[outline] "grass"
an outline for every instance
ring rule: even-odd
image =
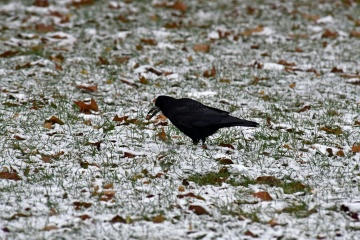
[[[143,1],[126,1],[118,4],[96,1],[92,4],[75,7],[55,2],[50,3],[58,13],[49,12],[49,8],[32,7],[33,1],[18,1],[18,5],[5,11],[3,7],[12,0],[1,3],[0,54],[8,50],[19,51],[14,55],[0,58],[0,203],[0,239],[84,238],[145,239],[229,238],[259,236],[264,239],[281,238],[332,238],[338,234],[347,239],[356,238],[358,231],[355,220],[338,205],[350,205],[358,195],[359,154],[351,149],[360,137],[356,123],[359,119],[358,85],[349,84],[346,75],[353,75],[357,81],[359,40],[347,34],[357,30],[358,6],[341,1],[332,3],[315,3],[305,0],[293,2],[269,1],[245,1],[225,4],[221,1],[201,2],[181,1],[187,5],[186,10],[176,9],[182,6],[155,6]],[[208,150],[191,144],[191,140],[172,125],[159,126],[144,120],[153,100],[159,94],[194,98],[206,104],[229,111],[235,116],[260,122],[260,128],[238,128],[222,129],[207,140]],[[93,97],[100,109],[89,114],[81,113],[73,101],[84,101]],[[283,70],[263,69],[264,63],[279,63],[281,59],[294,65]],[[54,25],[56,31],[42,34],[34,26],[43,22]],[[73,45],[59,36],[48,37],[58,31],[66,32],[77,39]],[[210,44],[209,53],[193,51],[194,44]],[[198,214],[189,209],[193,205],[204,207],[209,214]],[[259,192],[267,192],[273,200],[265,201],[253,195]],[[326,29],[340,33],[337,37],[322,37]],[[77,85],[98,86],[96,91],[83,91]],[[44,122],[52,116],[59,118],[64,124]],[[215,66],[216,74],[208,77],[203,73]],[[149,66],[163,73],[159,76],[146,71]],[[256,32],[262,27],[271,29],[273,33]],[[122,122],[112,121],[115,116],[129,118]],[[36,34],[34,39],[25,38],[23,32]],[[156,45],[146,44],[143,39],[156,40]],[[179,23],[176,28],[167,28],[169,22]],[[16,181],[5,177],[17,175],[22,179]],[[325,17],[332,18],[329,23],[317,21]],[[334,67],[342,69],[342,73],[331,73]],[[129,32],[126,37],[121,37],[123,31]],[[206,91],[217,93],[205,95]]]

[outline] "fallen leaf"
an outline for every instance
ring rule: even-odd
[[[123,64],[128,62],[130,58],[129,56],[124,56],[120,57],[115,57],[115,62],[118,64]]]
[[[290,84],[289,83],[289,87],[292,89],[294,89],[296,85],[296,83],[294,82]]]
[[[34,6],[41,7],[48,7],[49,5],[48,0],[35,0],[33,4]]]
[[[204,77],[208,78],[213,77],[217,76],[216,75],[216,70],[214,66],[209,70],[204,71],[203,76]]]
[[[225,165],[229,165],[234,164],[232,160],[228,158],[222,157],[224,158],[218,158],[216,159],[220,164]]]
[[[51,129],[53,128],[53,124],[50,122],[46,122],[45,120],[44,127],[44,128]]]
[[[149,80],[143,76],[140,76],[139,78],[139,82],[142,84],[149,84]]]
[[[311,106],[307,105],[305,105],[305,106],[298,110],[297,112],[299,113],[307,111],[311,109]]]
[[[339,150],[336,152],[336,156],[343,157],[346,155],[344,153],[343,150]]]
[[[94,0],[72,0],[70,4],[68,4],[77,8],[84,6],[90,5],[94,4]]]
[[[74,201],[76,202],[73,202],[74,207],[75,205],[75,210],[80,210],[82,207],[87,208],[91,207],[92,205],[92,203],[82,202],[78,201]]]
[[[123,157],[126,158],[134,158],[136,155],[132,153],[128,152],[124,152],[124,153]]]
[[[181,12],[186,12],[187,8],[187,5],[181,1],[177,1],[170,7]]]
[[[100,201],[108,201],[112,199],[115,195],[116,192],[113,190],[106,190],[101,193]]]
[[[261,184],[266,184],[272,186],[276,186],[280,184],[281,182],[280,180],[273,176],[258,176],[260,177],[256,178],[256,183]]]
[[[112,223],[127,223],[127,221],[122,217],[118,215],[114,216],[109,222]]]
[[[249,236],[253,238],[257,238],[258,236],[259,235],[255,234],[249,230],[247,230],[244,234],[244,235]]]
[[[202,206],[196,205],[190,205],[189,208],[189,210],[193,211],[195,214],[200,215],[209,215],[209,214]]]
[[[155,223],[161,223],[165,221],[167,219],[162,215],[160,214],[158,215],[154,217],[153,216],[152,222]]]
[[[328,126],[322,126],[324,127],[320,127],[320,130],[324,131],[329,134],[339,135],[343,133],[342,129],[340,127],[336,127],[332,128]]]
[[[106,183],[108,184],[104,184],[103,188],[106,189],[112,189],[113,187],[113,183]]]
[[[244,36],[250,36],[254,33],[262,32],[264,29],[265,28],[261,25],[258,25],[257,27],[249,29],[247,29],[241,33]]]
[[[151,72],[158,76],[162,75],[164,73],[151,67],[150,68],[146,68],[147,73],[148,72]]]
[[[196,52],[200,52],[207,53],[210,51],[210,45],[208,44],[196,44],[193,46],[193,50]]]
[[[7,51],[6,51],[0,54],[0,55],[1,58],[5,58],[15,56],[18,52],[19,54],[19,51],[15,51],[9,50]]]
[[[17,180],[21,180],[21,179],[17,173],[15,172],[2,171],[1,173],[0,171],[0,179],[5,179],[19,181]]]
[[[157,43],[156,40],[152,39],[144,39],[144,38],[140,40],[141,42],[145,44],[154,46],[158,44]]]
[[[127,120],[129,116],[124,116],[120,117],[117,115],[115,115],[112,121],[118,122],[122,122]]]
[[[335,67],[333,67],[331,71],[331,73],[343,73],[343,70],[339,68]]]
[[[190,193],[176,195],[178,196],[176,197],[181,199],[185,197],[195,198],[201,200],[205,201],[206,200],[202,197],[198,195],[194,195],[196,194],[190,192]]]
[[[359,153],[360,151],[360,143],[355,144],[357,143],[355,143],[352,147],[352,152],[357,153]]]
[[[97,85],[77,85],[76,88],[83,90],[85,90],[87,92],[94,92],[98,90],[98,89]]]
[[[165,142],[165,141],[169,140],[168,139],[164,130],[164,128],[161,128],[161,131],[157,133],[157,135],[161,140]]]
[[[14,135],[14,139],[19,140],[20,141],[25,140],[27,139],[18,135]]]
[[[83,219],[83,221],[91,218],[89,215],[85,214],[78,216],[82,221]]]
[[[356,38],[360,38],[360,32],[356,31],[351,31],[349,36],[352,37]]]
[[[79,107],[80,111],[81,112],[86,114],[90,114],[92,110],[93,111],[97,111],[95,112],[99,111],[98,106],[95,100],[93,99],[91,99],[91,102],[89,104],[82,101],[74,101],[75,104]]]
[[[252,195],[257,198],[261,199],[263,201],[269,201],[273,200],[269,193],[264,191],[260,191],[260,192],[253,193]]]
[[[338,37],[338,33],[336,31],[332,31],[328,29],[326,29],[322,35],[321,37],[324,38],[330,38],[334,39],[332,38],[336,38]]]
[[[48,25],[40,23],[35,25],[35,29],[37,32],[44,33],[51,32],[55,31],[55,29],[54,25]]]
[[[279,64],[286,66],[291,66],[289,67],[296,66],[296,64],[291,62],[288,62],[284,60],[279,60],[278,63]]]
[[[56,116],[52,116],[52,117],[49,118],[51,119],[45,120],[45,124],[48,123],[55,124],[64,125],[64,122],[57,117]]]
[[[57,226],[53,225],[49,225],[45,226],[42,230],[43,231],[47,231],[56,230],[59,228]]]

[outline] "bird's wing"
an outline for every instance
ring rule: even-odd
[[[206,110],[209,111],[211,110],[216,112],[225,114],[229,114],[229,112],[212,107],[208,106],[205,105],[199,102],[189,98],[181,98],[180,101],[181,105],[186,105],[186,107],[189,107],[199,109],[197,110],[202,111]]]

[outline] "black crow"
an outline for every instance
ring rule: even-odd
[[[158,96],[155,101],[155,106],[149,112],[146,118],[148,120],[161,111],[180,131],[191,138],[194,144],[197,144],[201,139],[204,144],[207,137],[215,133],[220,128],[236,126],[257,127],[258,123],[237,118],[229,115],[229,112],[204,105],[201,103],[192,99],[186,98],[177,99],[167,96]]]

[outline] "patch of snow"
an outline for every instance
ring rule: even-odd
[[[280,71],[284,70],[285,66],[284,68],[284,65],[279,64],[275,63],[271,63],[267,62],[269,63],[264,63],[263,65],[263,69],[268,70],[275,70]]]

